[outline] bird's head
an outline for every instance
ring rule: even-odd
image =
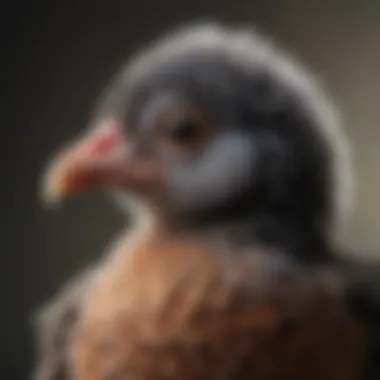
[[[255,215],[270,215],[297,220],[324,229],[336,220],[337,212],[347,191],[346,174],[345,140],[340,134],[329,106],[320,95],[315,85],[306,73],[281,51],[265,39],[250,31],[228,29],[211,24],[184,29],[157,42],[137,56],[116,78],[105,94],[91,129],[76,142],[64,149],[53,162],[47,176],[46,188],[48,196],[59,198],[99,186],[114,188],[126,195],[133,195],[146,202],[175,224],[209,223],[249,218]]]

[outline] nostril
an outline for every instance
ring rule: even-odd
[[[112,149],[115,145],[117,141],[114,135],[105,135],[101,136],[98,140],[94,142],[94,146],[92,147],[94,152],[99,154],[106,153]]]
[[[102,122],[100,126],[91,133],[88,139],[86,150],[88,154],[93,155],[100,155],[108,153],[120,144],[124,139],[121,127],[118,123],[112,120],[107,120]]]

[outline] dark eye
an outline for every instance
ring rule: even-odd
[[[198,128],[200,128],[195,121],[188,119],[187,121],[186,119],[176,123],[172,128],[170,132],[170,136],[173,142],[177,142],[180,144],[184,144],[189,143],[197,138],[198,132]]]
[[[200,111],[189,108],[183,108],[181,109],[177,109],[177,112],[172,114],[163,121],[160,126],[159,141],[161,147],[174,149],[178,152],[194,149],[203,145],[211,134],[213,130],[211,121]]]

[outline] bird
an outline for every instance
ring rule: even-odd
[[[37,380],[210,379],[243,380],[373,380],[380,373],[375,358],[379,353],[377,318],[380,310],[377,263],[362,263],[342,256],[335,238],[350,209],[353,185],[348,142],[332,103],[316,79],[305,67],[270,38],[249,27],[235,27],[209,22],[182,27],[158,38],[128,61],[107,87],[87,130],[60,150],[43,175],[44,200],[55,202],[96,189],[108,190],[131,219],[131,223],[97,263],[68,284],[39,314]]]

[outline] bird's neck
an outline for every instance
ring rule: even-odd
[[[334,255],[329,238],[326,234],[314,220],[303,215],[298,215],[293,212],[275,211],[267,208],[250,210],[249,208],[236,208],[218,213],[212,213],[212,217],[206,216],[183,222],[183,218],[177,218],[170,214],[139,201],[133,200],[127,208],[135,217],[133,221],[135,233],[131,235],[140,236],[165,236],[173,234],[182,235],[204,239],[209,242],[224,242],[236,249],[240,247],[259,246],[269,250],[277,250],[305,263],[325,262],[331,260]]]
[[[217,239],[223,240],[237,247],[235,248],[253,245],[258,245],[269,250],[274,249],[278,250],[300,261],[307,263],[329,261],[332,255],[328,238],[322,233],[312,224],[296,218],[292,215],[281,215],[261,213],[237,219],[230,219],[223,222],[215,223],[206,223],[188,228],[192,233],[204,238]]]

